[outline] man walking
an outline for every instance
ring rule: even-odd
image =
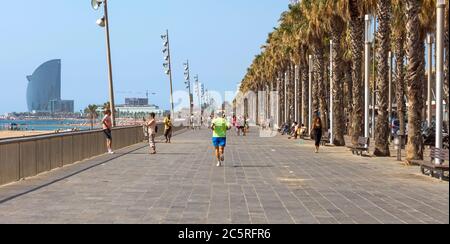
[[[170,114],[169,113],[165,119],[164,118],[164,123],[165,129],[164,134],[166,141],[166,143],[171,143],[172,131],[172,123]]]
[[[224,160],[224,155],[226,144],[226,137],[227,129],[228,131],[231,127],[227,120],[223,117],[222,112],[218,112],[217,116],[212,122],[213,137],[212,139],[213,145],[215,149],[215,153],[218,163],[217,162],[217,167],[221,167],[225,159]]]

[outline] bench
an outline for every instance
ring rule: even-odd
[[[368,137],[359,137],[358,139],[358,143],[357,145],[348,147],[352,152],[353,155],[358,155],[363,156],[363,152],[367,152],[368,154],[369,150],[370,142],[370,138]]]
[[[448,179],[449,165],[448,163],[449,159],[449,151],[446,149],[431,148],[430,157],[430,161],[420,160],[412,160],[411,163],[415,164],[420,166],[422,174],[427,175],[438,178],[441,180],[445,179],[444,178]],[[442,164],[438,165],[435,164],[435,159],[437,159],[442,160]],[[445,172],[447,172],[447,175],[445,175]]]
[[[330,134],[329,132],[325,132],[321,140],[321,145],[324,146],[329,143],[330,143]]]

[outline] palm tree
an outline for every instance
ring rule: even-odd
[[[98,106],[96,105],[88,105],[88,106],[84,111],[85,114],[88,114],[88,116],[90,120],[91,125],[91,129],[95,128],[94,127],[94,120],[98,117],[98,113],[97,112]]]
[[[393,52],[395,56],[395,71],[394,82],[396,91],[397,111],[397,115],[399,122],[399,132],[401,135],[405,135],[406,129],[405,116],[406,118],[406,104],[405,97],[406,93],[405,74],[405,49],[404,49],[406,38],[406,17],[404,12],[405,8],[404,0],[393,0],[392,4],[393,8],[392,29],[392,46]]]
[[[324,21],[328,30],[331,32],[331,39],[333,43],[332,47],[333,59],[333,71],[332,75],[333,89],[333,111],[329,111],[333,113],[333,127],[334,139],[333,144],[337,146],[345,146],[344,131],[345,131],[344,116],[343,91],[344,65],[343,57],[344,53],[341,47],[344,31],[346,27],[344,20],[347,8],[347,1],[341,0],[329,0],[324,2]]]
[[[376,53],[376,57],[378,65],[377,68],[377,75],[378,101],[379,106],[375,137],[375,148],[374,155],[379,156],[390,156],[389,143],[389,115],[388,111],[389,85],[389,76],[388,53],[390,49],[390,43],[391,30],[390,26],[391,10],[391,0],[377,1],[378,30],[376,38],[378,45],[378,49]]]
[[[363,135],[363,112],[364,114],[363,105],[364,104],[363,97],[362,64],[363,59],[362,52],[364,45],[364,21],[362,9],[360,8],[361,1],[357,0],[349,0],[349,23],[350,41],[351,43],[350,47],[352,55],[352,72],[353,94],[353,104],[352,127],[352,144],[355,145],[358,143],[358,138]]]
[[[304,7],[303,12],[308,22],[308,24],[305,35],[307,40],[310,44],[312,49],[314,77],[313,88],[313,111],[320,112],[320,116],[324,125],[323,126],[324,130],[328,130],[328,115],[327,117],[328,108],[326,94],[326,84],[324,78],[324,40],[326,31],[321,20],[322,15],[324,12],[324,3],[311,0],[304,0],[302,3]]]
[[[423,153],[424,147],[421,132],[421,126],[423,119],[424,98],[423,97],[425,70],[424,71],[425,61],[425,46],[424,42],[426,34],[432,32],[435,24],[435,0],[423,0],[421,1],[407,0],[405,9],[407,37],[406,42],[406,52],[408,63],[406,75],[406,79],[408,88],[408,138],[409,138],[406,150],[407,154],[407,161],[423,159]]]
[[[423,159],[423,142],[420,129],[421,123],[421,114],[423,106],[423,101],[422,92],[423,86],[421,82],[421,74],[420,70],[423,70],[422,61],[424,58],[421,51],[423,44],[423,39],[421,39],[420,34],[417,30],[417,28],[420,24],[419,16],[420,10],[420,2],[415,0],[405,0],[406,8],[405,7],[407,27],[406,52],[408,63],[406,78],[408,89],[408,100],[409,104],[408,113],[408,129],[409,131],[408,136],[409,138],[406,151],[407,151],[407,160],[419,160]]]

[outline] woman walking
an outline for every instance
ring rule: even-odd
[[[149,139],[150,151],[151,149],[150,154],[156,154],[156,148],[155,139],[157,131],[156,130],[157,123],[155,119],[156,115],[155,113],[151,113],[149,119],[146,123],[145,125],[146,125],[148,129]]]
[[[314,136],[315,142],[315,153],[319,153],[320,144],[322,139],[322,131],[323,127],[322,126],[322,122],[320,118],[321,117],[317,115],[315,119],[314,118],[313,127],[313,131],[312,131]]]

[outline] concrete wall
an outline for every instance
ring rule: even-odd
[[[44,172],[90,158],[96,156],[104,154],[106,150],[105,136],[101,130],[46,135],[16,139],[4,140],[0,140],[0,185],[9,183]],[[115,150],[142,142],[144,138],[142,127],[122,127],[113,129],[113,149]],[[163,125],[159,125],[158,136],[162,135],[164,130]],[[175,131],[183,128],[175,128]]]

